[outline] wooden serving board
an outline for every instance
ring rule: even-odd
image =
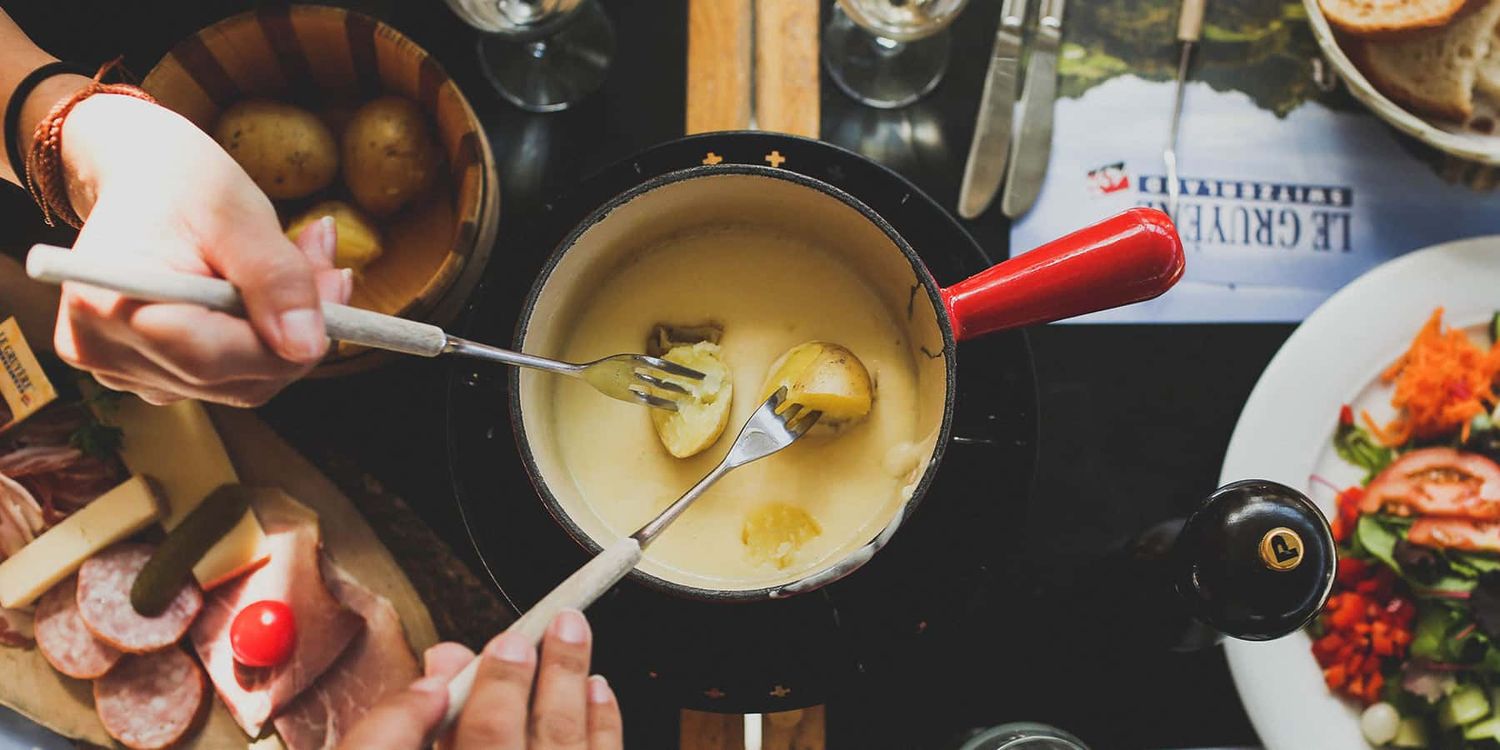
[[[243,484],[254,486],[276,486],[318,513],[325,551],[364,586],[390,600],[401,618],[409,644],[418,655],[439,640],[431,616],[412,584],[349,499],[337,487],[250,411],[211,407],[209,411]],[[91,745],[114,746],[94,713],[90,682],[70,679],[55,672],[37,650],[0,649],[0,702],[59,734]],[[216,698],[201,727],[179,747],[191,750],[241,750],[253,745]],[[255,750],[281,748],[281,743],[274,738],[254,744]]]

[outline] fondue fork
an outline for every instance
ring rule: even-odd
[[[545,596],[505,631],[523,634],[533,645],[539,643],[549,624],[564,609],[584,609],[632,570],[643,557],[643,551],[698,498],[729,471],[785,449],[811,429],[821,416],[821,411],[804,411],[801,404],[786,404],[787,389],[783,386],[770,396],[750,417],[721,462],[675,502],[634,533],[610,545]],[[438,734],[447,728],[460,712],[471,691],[479,663],[476,657],[449,681],[447,712]]]
[[[503,349],[450,335],[437,326],[325,301],[322,306],[326,329],[331,338],[373,348],[427,357],[457,355],[580,378],[608,397],[675,412],[678,400],[692,395],[686,387],[670,378],[702,380],[705,374],[672,362],[641,354],[620,354],[586,363],[576,364]],[[64,248],[38,244],[29,251],[26,270],[32,278],[51,283],[76,282],[114,291],[131,298],[155,302],[188,303],[235,315],[243,315],[244,309],[238,290],[227,281],[210,277],[142,268],[110,258],[82,257]]]

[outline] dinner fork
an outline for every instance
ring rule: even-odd
[[[613,543],[561,583],[505,630],[522,634],[534,645],[538,644],[549,624],[564,609],[584,609],[621,579],[640,562],[647,547],[698,498],[729,471],[785,449],[811,429],[821,416],[821,411],[804,410],[800,403],[787,403],[787,388],[781,387],[751,415],[722,461],[676,501],[632,534]],[[476,657],[448,683],[448,707],[439,734],[457,717],[472,688],[479,662]]]
[[[325,301],[322,308],[329,337],[363,346],[426,357],[456,355],[577,377],[609,397],[676,412],[677,401],[692,394],[681,381],[703,380],[705,374],[663,359],[640,354],[620,354],[585,363],[569,363],[483,344],[448,334],[438,326]],[[143,268],[113,258],[85,257],[63,248],[39,244],[33,246],[27,257],[27,272],[32,278],[51,283],[76,282],[114,291],[131,298],[148,301],[189,303],[240,316],[244,310],[240,294],[230,282],[217,278]]]

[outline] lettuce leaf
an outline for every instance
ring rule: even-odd
[[[1357,546],[1367,554],[1382,562],[1398,573],[1402,572],[1400,565],[1394,560],[1394,550],[1398,540],[1404,535],[1380,520],[1377,516],[1366,514],[1360,516],[1356,524],[1354,539]]]
[[[1336,452],[1344,461],[1367,470],[1363,481],[1366,485],[1392,462],[1394,454],[1390,448],[1379,445],[1366,430],[1355,425],[1340,423],[1332,441]]]

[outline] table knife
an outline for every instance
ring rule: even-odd
[[[962,183],[958,207],[958,214],[965,219],[974,219],[986,210],[997,193],[1006,170],[1010,147],[1013,113],[1017,90],[1017,70],[1022,49],[1022,29],[1025,17],[1027,0],[1003,0],[1000,23],[996,34]]]
[[[1200,38],[1206,4],[1206,0],[1183,0],[1179,13],[1177,39],[1180,44],[1180,56],[1176,80],[1175,97],[1170,121],[1168,142],[1163,154],[1166,172],[1168,199],[1168,215],[1175,220],[1177,216],[1177,208],[1180,191],[1176,150],[1181,114],[1184,101],[1186,80],[1193,52]]]
[[[1032,41],[1021,96],[1021,125],[1013,134],[1002,201],[1002,209],[1006,216],[1014,219],[1029,210],[1038,196],[1048,166],[1053,126],[1053,107],[1057,83],[1057,60],[1061,39],[1061,27],[1065,0],[1042,0],[1037,31]]]

